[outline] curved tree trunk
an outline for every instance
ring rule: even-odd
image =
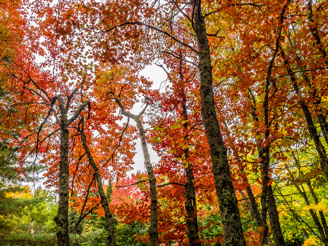
[[[145,132],[142,122],[140,118],[143,114],[147,108],[148,104],[146,106],[139,115],[135,115],[125,111],[124,107],[118,98],[114,99],[121,109],[122,114],[133,119],[137,124],[138,129],[141,140],[142,148],[145,161],[145,165],[149,179],[150,187],[151,209],[151,223],[149,235],[150,236],[151,246],[159,246],[158,231],[158,219],[157,198],[156,183],[156,179],[152,165],[150,159]]]
[[[101,199],[101,203],[105,213],[105,220],[106,222],[105,227],[108,233],[107,240],[107,245],[110,246],[116,246],[115,234],[114,229],[113,216],[109,208],[108,199],[105,192],[103,188],[101,175],[98,167],[94,161],[94,160],[89,149],[86,141],[86,137],[83,131],[83,123],[82,121],[81,140],[81,141],[88,157],[90,165],[91,165],[95,173],[96,180],[98,185],[98,189]]]
[[[159,245],[158,234],[158,226],[157,197],[156,184],[156,180],[152,165],[150,159],[149,151],[148,150],[145,132],[143,125],[139,117],[135,117],[133,118],[137,123],[141,139],[142,148],[144,156],[145,162],[145,166],[148,174],[150,186],[151,209],[151,225],[149,235],[150,235],[151,243],[152,246],[156,246]]]

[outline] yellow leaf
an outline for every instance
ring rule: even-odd
[[[303,246],[314,246],[319,245],[320,241],[316,238],[312,236],[311,236],[304,242]]]

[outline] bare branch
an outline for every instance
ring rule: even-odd
[[[183,184],[175,182],[168,182],[170,183],[166,183],[155,186],[159,188],[160,188],[170,185],[177,185],[185,187],[185,184]]]
[[[141,22],[126,22],[121,24],[110,28],[102,32],[109,32],[117,28],[122,27],[128,25],[135,25],[144,26],[150,29],[152,29],[161,33],[167,36],[175,41],[188,48],[197,54],[199,53],[198,51],[191,46],[183,42],[175,37],[169,33],[161,29]]]
[[[115,187],[120,188],[131,187],[129,186],[137,185],[137,184],[149,181],[149,179],[145,180],[141,180],[134,183],[122,186],[115,185]]]

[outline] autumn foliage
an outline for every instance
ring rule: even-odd
[[[134,242],[155,245],[288,245],[297,239],[305,245],[328,245],[328,229],[326,220],[327,202],[323,197],[328,175],[327,145],[328,141],[328,108],[327,1],[299,0],[246,1],[241,0],[173,2],[120,0],[116,1],[0,1],[0,140],[15,150],[17,172],[22,176],[24,167],[38,165],[43,167],[44,186],[59,193],[58,213],[56,217],[58,245],[69,245],[68,215],[69,207],[80,215],[78,224],[94,215],[105,217],[114,230],[107,235],[106,245],[121,245],[118,233],[124,227],[140,223],[145,230],[134,235]],[[144,74],[152,69],[163,76],[160,82],[154,82]],[[143,156],[135,147],[142,140]],[[145,163],[146,168],[136,167],[140,163]],[[146,158],[151,149],[150,162]]]

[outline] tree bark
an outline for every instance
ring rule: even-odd
[[[274,241],[274,246],[284,246],[285,244],[279,220],[278,212],[276,206],[274,196],[270,182],[269,172],[270,170],[270,150],[271,144],[268,140],[270,135],[270,129],[273,119],[269,119],[269,99],[269,91],[271,83],[272,72],[274,65],[274,63],[280,47],[279,44],[282,32],[283,25],[284,15],[291,0],[287,0],[280,14],[279,22],[280,25],[278,35],[275,42],[275,48],[272,56],[269,62],[266,79],[265,80],[264,95],[263,106],[262,108],[264,116],[264,124],[265,128],[264,132],[264,136],[262,140],[257,142],[257,148],[259,153],[260,163],[262,171],[261,173],[262,177],[262,188],[261,201],[262,209],[261,214],[262,220],[262,224],[264,228],[263,236],[261,244],[263,245],[267,243],[268,228],[266,223],[267,213],[269,213],[269,217],[271,229],[273,235]],[[260,124],[258,116],[256,113],[256,102],[251,93],[254,102],[254,106],[251,112],[255,125],[259,126]],[[262,146],[264,143],[264,147]],[[257,133],[259,135],[261,134]]]
[[[192,169],[192,165],[193,164],[189,163],[185,170],[186,174],[185,193],[185,206],[187,213],[188,239],[189,237],[189,246],[196,246],[201,245],[199,241],[198,227],[197,216],[197,212],[196,197],[194,184],[193,182],[194,178]]]
[[[158,233],[158,219],[157,198],[156,183],[156,179],[150,159],[149,151],[148,150],[145,132],[143,125],[139,117],[133,117],[133,118],[136,122],[139,130],[141,141],[143,153],[145,161],[145,166],[148,174],[150,186],[151,209],[151,225],[149,235],[150,235],[151,245],[154,246],[158,246],[159,244]]]
[[[328,124],[326,120],[326,116],[324,115],[323,111],[320,106],[321,102],[322,103],[321,99],[319,99],[313,103],[316,105],[315,109],[315,113],[319,122],[321,130],[327,144],[328,144]],[[303,78],[307,83],[310,88],[312,87],[309,75],[304,71],[306,67],[301,65],[301,59],[296,52],[295,56],[298,66],[302,72],[302,76]],[[285,66],[287,66],[290,70],[288,73],[294,77],[296,82],[296,76],[295,74],[290,67],[287,59],[285,58],[286,60]],[[309,89],[309,94],[314,98],[316,98],[316,90],[312,91],[312,93]],[[283,56],[285,57],[285,53]],[[328,65],[328,63],[325,64]]]
[[[252,197],[251,199],[250,196],[249,192],[247,192],[248,197],[243,191],[239,191],[245,201],[247,205],[247,207],[251,215],[259,228],[260,227],[262,226],[262,222],[260,212],[258,208],[258,206],[255,200],[255,198],[252,191],[251,195]],[[248,185],[246,189],[251,187],[249,185],[249,184],[246,185]]]
[[[321,221],[322,224],[325,232],[326,238],[328,235],[328,227],[326,219],[324,215],[323,211],[319,211],[319,213]],[[315,202],[316,205],[317,203],[318,205],[319,201],[313,188],[310,181],[308,181],[307,184],[308,187]]]
[[[200,245],[198,229],[197,212],[196,194],[193,179],[194,181],[193,169],[193,165],[188,160],[187,166],[185,169],[186,178],[185,189],[185,206],[187,213],[187,221],[188,233],[187,233],[189,240],[189,246],[196,246]],[[189,124],[188,121],[188,115],[186,101],[187,101],[186,97],[184,84],[182,70],[182,57],[180,57],[180,80],[183,92],[182,110],[182,115],[185,122],[183,125],[186,130]],[[185,159],[186,161],[189,157],[189,148],[184,151]],[[188,136],[184,137],[188,139]]]
[[[319,29],[313,17],[313,0],[308,0],[308,4],[309,16],[308,16],[311,33],[315,40],[317,46],[324,59],[324,62],[326,66],[328,66],[327,55],[325,48],[322,43],[319,33]],[[326,116],[323,115],[322,112],[317,112],[317,116],[319,121],[320,126],[326,142],[328,145],[328,124],[326,120]]]
[[[322,226],[318,217],[316,213],[313,209],[309,209],[310,214],[312,219],[315,224],[320,235],[320,236],[317,235],[324,244],[325,245],[327,246],[328,244],[328,239],[325,233],[323,226]],[[303,198],[307,206],[308,206],[311,204],[306,193],[304,188],[302,184],[300,184],[294,183],[294,187],[295,186],[297,190]],[[293,157],[296,165],[299,169],[299,171],[301,167],[299,161],[293,153]],[[293,179],[295,179],[292,174],[292,173],[288,167],[287,168]],[[300,175],[303,175],[302,171],[300,171]]]
[[[140,118],[143,114],[147,108],[148,104],[146,106],[139,115],[135,115],[125,111],[124,107],[119,99],[115,98],[116,103],[121,107],[122,114],[133,119],[137,124],[138,129],[141,140],[142,148],[145,161],[144,161],[148,176],[149,180],[150,187],[151,209],[151,224],[149,233],[151,244],[151,246],[159,246],[158,231],[158,219],[157,198],[156,183],[156,179],[152,165],[150,159],[145,132],[142,122]],[[117,95],[112,95],[115,97]]]
[[[321,224],[319,219],[316,213],[313,209],[309,209],[310,214],[318,230],[320,235],[320,240],[325,244],[323,245],[328,246],[328,239],[326,235],[325,234],[324,229]],[[310,202],[304,190],[303,192],[297,184],[295,184],[295,186],[299,192],[303,197],[304,200],[309,207],[310,203]]]
[[[58,246],[69,246],[69,223],[68,214],[69,192],[69,165],[68,161],[69,141],[69,132],[67,123],[67,111],[66,113],[62,113],[61,118],[61,123],[60,127],[61,131],[60,136],[60,161],[59,168],[60,166],[59,175],[59,196],[58,211],[55,217],[55,221],[58,227],[57,238]]]
[[[250,186],[246,173],[244,172],[244,168],[240,159],[237,152],[233,146],[233,145],[229,131],[228,125],[224,122],[226,133],[231,146],[232,146],[234,156],[235,156],[241,168],[241,172],[243,180],[246,185],[246,190],[248,197],[241,191],[239,191],[242,196],[246,201],[248,209],[251,215],[256,222],[258,227],[263,227],[264,231],[261,232],[262,240],[262,244],[267,244],[268,242],[268,227],[266,221],[263,223],[260,212],[259,207],[256,201],[251,187]],[[255,114],[252,115],[255,116]]]
[[[328,160],[326,151],[324,147],[321,142],[319,135],[314,124],[312,116],[310,111],[307,105],[302,97],[300,90],[297,83],[296,75],[290,66],[283,49],[281,49],[281,52],[285,66],[291,81],[294,88],[294,90],[298,97],[299,102],[307,123],[308,130],[313,141],[315,145],[316,149],[321,161],[321,166],[327,178],[328,178]]]
[[[262,233],[262,238],[261,245],[264,245],[268,243],[268,237],[267,214],[269,211],[269,216],[271,228],[274,240],[274,245],[279,246],[284,246],[285,244],[279,221],[278,213],[275,202],[274,196],[270,182],[269,172],[270,162],[270,142],[267,141],[270,135],[270,129],[273,119],[269,119],[269,96],[272,72],[275,60],[279,50],[279,44],[281,36],[282,31],[284,14],[289,3],[289,1],[287,1],[280,15],[280,25],[278,36],[275,43],[275,49],[269,63],[267,71],[267,75],[265,80],[264,95],[263,106],[262,108],[264,116],[263,122],[265,127],[263,139],[257,141],[257,147],[259,154],[260,164],[261,168],[262,184],[261,203],[262,207],[261,213],[262,225],[264,227],[264,231]],[[260,124],[260,120],[256,112],[256,101],[253,95],[249,89],[251,98],[253,101],[254,105],[251,111],[251,115],[257,128]],[[260,136],[259,131],[256,135]]]
[[[319,33],[319,29],[314,19],[313,18],[313,0],[308,0],[308,6],[309,14],[308,16],[311,33],[315,40],[317,46],[322,55],[323,58],[326,59],[327,57],[327,53],[324,46],[323,46]],[[326,60],[324,60],[325,64],[328,65],[328,61]]]
[[[108,198],[103,188],[101,175],[98,167],[94,161],[93,157],[89,149],[86,141],[86,137],[83,131],[84,129],[83,125],[83,121],[82,120],[81,141],[88,157],[90,165],[91,165],[95,173],[96,180],[98,185],[98,191],[100,195],[101,199],[101,203],[105,213],[105,220],[106,222],[105,227],[108,233],[107,240],[107,245],[110,246],[116,246],[115,234],[114,229],[113,216],[109,209]]]
[[[267,200],[268,206],[268,211],[270,223],[270,225],[274,241],[274,244],[277,246],[281,246],[285,245],[285,243],[279,219],[279,214],[277,210],[276,204],[272,187],[272,185],[269,185],[268,188]]]
[[[84,102],[78,109],[70,119],[68,119],[68,111],[70,106],[70,102],[72,98],[78,89],[75,89],[71,95],[67,96],[67,101],[65,106],[63,98],[59,95],[52,98],[51,105],[51,109],[58,100],[59,104],[60,118],[59,120],[56,115],[57,122],[60,127],[60,143],[59,184],[59,195],[58,210],[57,214],[54,219],[58,227],[57,238],[58,246],[69,246],[69,221],[68,217],[69,197],[69,163],[68,159],[69,145],[69,125],[75,121],[79,116],[82,111],[89,103],[89,101]]]
[[[261,174],[262,178],[262,183],[261,204],[262,208],[261,211],[262,225],[264,228],[264,230],[262,234],[263,235],[261,243],[261,245],[263,245],[267,244],[267,241],[269,229],[267,223],[268,202],[268,190],[270,179],[269,174],[270,150],[270,146],[266,146],[264,149],[259,146],[258,145],[259,157],[262,160],[260,164],[262,170]],[[268,131],[266,135],[270,135]]]
[[[238,205],[234,187],[233,188],[227,156],[227,150],[224,144],[219,123],[216,114],[213,89],[213,84],[211,58],[204,17],[202,13],[200,0],[192,0],[193,10],[193,26],[196,33],[199,49],[199,65],[200,77],[201,111],[212,160],[212,164],[216,190],[218,198],[224,235],[224,244],[234,246],[242,246],[246,245],[243,234],[242,227]]]

